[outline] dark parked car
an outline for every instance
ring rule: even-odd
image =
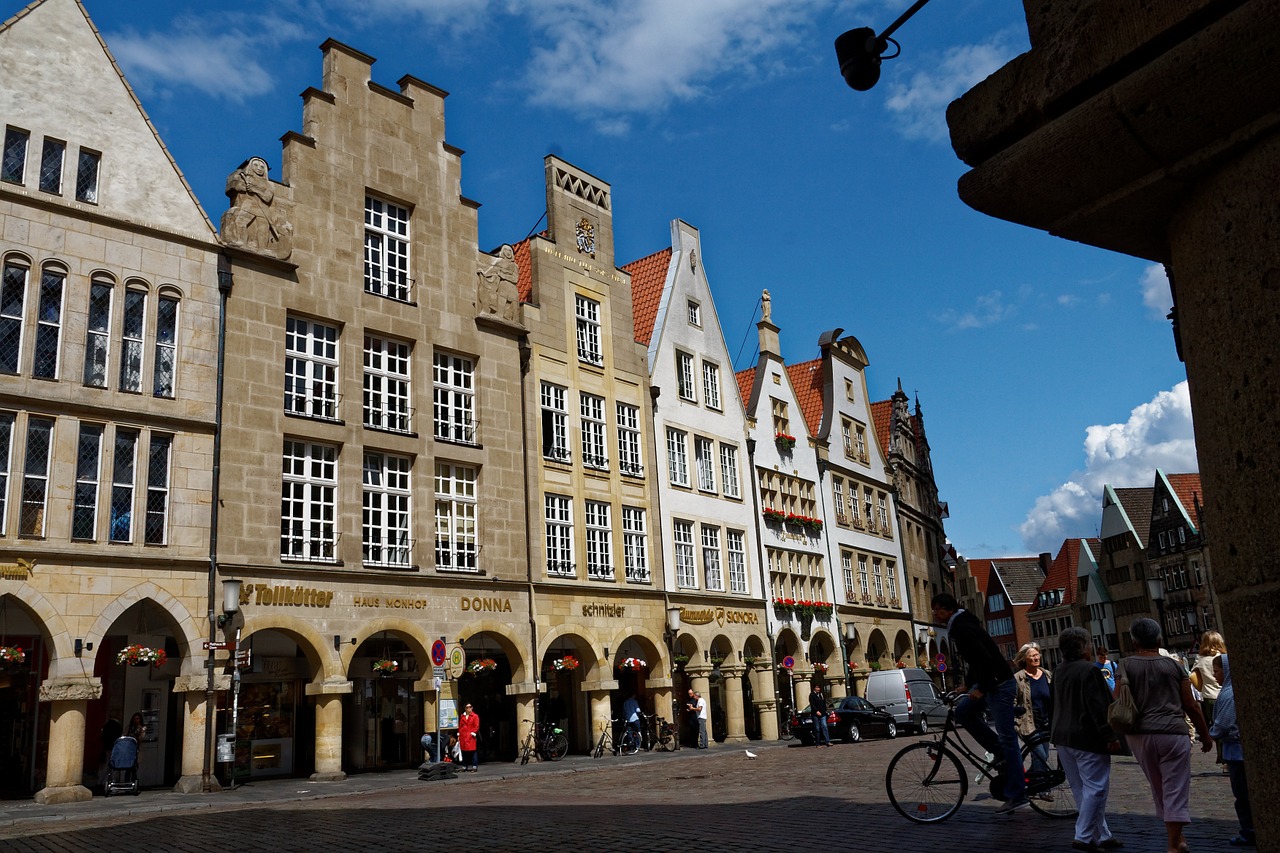
[[[878,709],[862,697],[850,696],[840,700],[830,713],[836,716],[838,722],[832,723],[828,714],[829,733],[833,741],[838,739],[848,742],[857,742],[865,736],[895,738],[897,734],[897,725],[893,716]],[[789,724],[793,735],[807,745],[812,745],[815,741],[813,715],[807,707],[798,714],[793,715]]]

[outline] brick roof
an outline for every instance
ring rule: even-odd
[[[1078,585],[1077,576],[1082,541],[1087,541],[1091,548],[1097,549],[1101,541],[1097,539],[1082,540],[1075,538],[1065,540],[1042,582],[1039,591],[1058,589],[1064,589],[1062,605],[1074,604]]]
[[[532,268],[530,244],[531,239],[526,239],[512,245],[515,260],[518,267],[519,274],[517,283],[519,299],[522,303],[530,302],[532,294]]]
[[[619,267],[632,276],[633,319],[635,340],[647,346],[651,340],[673,250],[669,247]]]
[[[990,578],[992,561],[989,559],[969,559],[967,562],[969,573],[974,578],[976,587],[985,599]]]
[[[884,455],[888,456],[890,445],[890,432],[893,406],[891,400],[871,402],[870,410],[876,436]]]
[[[1166,474],[1166,478],[1173,489],[1178,500],[1182,505],[1187,517],[1199,529],[1200,522],[1196,515],[1196,498],[1203,505],[1204,499],[1199,473],[1185,473],[1183,474]]]
[[[823,411],[822,366],[821,358],[786,367],[798,404],[810,436],[817,436],[820,432]]]
[[[1112,488],[1131,525],[1138,538],[1140,546],[1145,549],[1149,535],[1154,487],[1133,487],[1129,488]]]
[[[751,402],[751,393],[755,377],[756,367],[745,369],[736,373],[736,377],[739,387],[741,399],[745,409],[749,407]]]
[[[1027,605],[1035,600],[1045,576],[1040,569],[1038,556],[992,559],[992,569],[1000,579],[1012,605]]]

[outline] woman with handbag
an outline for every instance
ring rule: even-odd
[[[1016,728],[1023,741],[1032,744],[1031,753],[1032,762],[1031,769],[1041,771],[1048,770],[1048,758],[1047,735],[1050,729],[1052,672],[1041,667],[1041,649],[1037,643],[1032,642],[1021,646],[1013,661],[1014,675],[1017,692],[1015,708]]]
[[[1214,717],[1214,710],[1221,686],[1214,674],[1213,661],[1219,654],[1225,654],[1227,649],[1222,635],[1215,631],[1208,631],[1202,635],[1199,650],[1199,656],[1191,669],[1192,683],[1201,693],[1201,708],[1207,722],[1212,725]],[[1217,749],[1217,763],[1223,765],[1222,748],[1220,742]]]
[[[1117,675],[1120,687],[1127,686],[1136,710],[1136,719],[1125,739],[1150,786],[1157,816],[1166,824],[1167,853],[1186,853],[1189,849],[1184,836],[1184,828],[1190,821],[1190,745],[1184,716],[1189,717],[1201,740],[1201,751],[1213,750],[1213,742],[1200,707],[1194,700],[1188,675],[1180,663],[1161,654],[1162,634],[1159,624],[1148,617],[1133,622],[1129,633],[1138,652],[1121,660]]]

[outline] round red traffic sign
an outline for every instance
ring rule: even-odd
[[[789,670],[793,668],[795,664],[795,659],[791,656],[785,656],[782,661],[782,666]]]
[[[447,656],[446,645],[442,640],[436,640],[431,647],[431,657],[432,661],[435,666],[440,666],[444,665]]]

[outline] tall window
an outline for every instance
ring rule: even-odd
[[[28,273],[28,268],[17,264],[6,263],[0,276],[0,372],[15,374],[19,372],[25,314],[25,295]]]
[[[837,523],[842,525],[849,523],[844,511],[845,502],[844,481],[841,477],[833,477],[832,481],[834,502],[833,503],[835,510]]]
[[[96,204],[98,200],[98,190],[100,155],[101,154],[81,148],[79,153],[77,169],[76,188],[76,199],[81,202]]]
[[[891,598],[898,599],[898,588],[896,568],[896,564],[892,561],[886,561],[886,577],[888,593]]]
[[[887,511],[887,495],[881,491],[878,495],[878,522],[881,532],[887,535],[891,533],[891,528]]]
[[[689,486],[689,475],[687,462],[686,433],[672,428],[667,428],[666,432],[669,467],[669,477],[672,484],[683,486]]]
[[[855,595],[854,580],[852,562],[852,554],[847,551],[841,551],[841,562],[844,587],[848,597],[851,601]]]
[[[720,532],[718,527],[702,525],[701,531],[703,563],[705,578],[705,588],[709,590],[724,591],[724,582],[721,567]]]
[[[721,443],[720,450],[721,481],[724,495],[731,498],[738,498],[740,494],[736,446]]]
[[[410,566],[412,544],[410,538],[411,461],[408,457],[366,451],[363,455],[362,488],[362,561],[364,565],[399,567]]]
[[[592,394],[582,393],[580,399],[581,428],[583,464],[594,469],[608,469],[605,429],[604,398]]]
[[[10,478],[12,451],[12,440],[15,415],[11,412],[0,412],[0,535],[8,535],[7,521],[9,505],[8,487]]]
[[[715,470],[716,464],[714,443],[711,439],[700,437],[695,437],[695,461],[698,474],[698,484],[700,490],[714,492],[716,488],[715,479]]]
[[[542,426],[542,454],[546,458],[567,463],[571,459],[568,442],[567,409],[567,390],[563,387],[544,382],[541,385]]]
[[[544,499],[544,512],[546,533],[547,571],[549,575],[561,577],[576,577],[576,568],[573,561],[573,526],[571,502],[569,497],[547,494]]]
[[[676,352],[677,369],[678,391],[680,398],[696,402],[697,398],[696,388],[694,382],[694,371],[693,358],[689,353]]]
[[[109,539],[113,542],[128,543],[133,541],[132,513],[134,502],[136,460],[138,433],[132,430],[116,429],[113,453],[113,465]]]
[[[333,562],[336,558],[336,521],[337,447],[295,440],[285,440],[283,447],[282,503],[281,508],[281,559],[315,562]]]
[[[643,476],[643,467],[640,444],[640,419],[638,407],[622,403],[617,403],[617,416],[619,469],[624,475]]]
[[[409,301],[411,282],[409,276],[409,211],[405,208],[368,195],[365,202],[365,231],[364,290],[369,293],[401,301]]]
[[[46,137],[43,142],[39,180],[39,189],[44,192],[55,194],[61,194],[62,188],[62,176],[66,146],[65,142]]]
[[[587,573],[588,578],[598,580],[612,580],[614,576],[611,543],[610,506],[603,502],[585,501],[585,529]]]
[[[434,356],[434,412],[435,436],[440,439],[469,444],[475,443],[475,388],[474,363],[470,359],[437,351]]]
[[[53,427],[53,419],[29,418],[26,435],[26,454],[22,490],[19,535],[43,536],[45,531],[45,521]]]
[[[103,429],[101,425],[81,423],[78,442],[76,478],[71,534],[73,539],[94,540],[97,536],[97,521]]]
[[[158,302],[156,325],[155,356],[153,372],[153,393],[155,397],[170,398],[175,397],[176,371],[176,336],[179,301],[172,296],[160,295]]]
[[[91,282],[86,328],[85,354],[83,384],[104,389],[107,385],[107,375],[110,346],[110,334],[111,312],[114,290],[111,281],[98,279]]]
[[[157,545],[166,543],[170,490],[170,467],[172,436],[168,435],[152,434],[149,447],[146,510],[144,526],[144,542]]]
[[[745,538],[742,531],[726,530],[726,546],[730,592],[737,593],[744,593],[748,592],[745,553]]]
[[[858,571],[859,591],[864,598],[869,597],[870,593],[868,578],[867,558],[860,555],[858,561]]]
[[[24,183],[25,165],[29,133],[9,126],[5,133],[3,149],[0,153],[0,180],[13,183],[20,184]]]
[[[46,269],[42,271],[38,305],[37,326],[32,372],[35,377],[52,379],[58,376],[61,325],[65,274],[58,270]]]
[[[368,427],[396,432],[409,432],[411,428],[410,382],[411,348],[409,344],[366,334],[363,341],[363,389],[362,396],[363,424]]]
[[[852,422],[846,419],[842,419],[841,426],[843,447],[846,456],[852,458],[856,458],[857,454],[853,442],[853,427]]]
[[[700,304],[692,300],[687,301],[688,315],[688,321],[690,325],[701,327],[701,315]]]
[[[865,520],[868,527],[874,529],[875,523],[873,500],[873,494],[870,488],[863,486],[863,500]]]
[[[645,523],[645,511],[640,508],[622,506],[622,523],[624,550],[624,565],[627,581],[648,583],[650,579],[649,567],[647,559],[647,537]]]
[[[603,365],[603,360],[601,339],[600,302],[576,294],[575,303],[576,331],[578,355],[579,360],[595,365]]]
[[[693,527],[692,523],[678,520],[672,524],[674,545],[677,587],[686,588],[697,588],[696,564],[694,554],[694,546]]]
[[[142,392],[142,376],[143,342],[147,293],[134,289],[126,289],[121,333],[122,341],[122,353],[119,378],[119,391]]]
[[[788,406],[786,402],[771,397],[771,418],[775,434],[791,435],[791,431],[789,419]]]
[[[285,411],[294,414],[330,420],[337,419],[338,327],[291,316],[287,318],[286,337],[285,391]]]
[[[438,570],[478,572],[477,471],[473,468],[437,462],[435,470],[436,484],[436,566]]]
[[[858,458],[864,462],[868,460],[868,454],[866,440],[866,429],[861,425],[855,426],[855,434],[854,438],[855,444],[855,448]]]
[[[872,563],[872,579],[874,590],[874,595],[878,601],[883,599],[884,594],[882,564],[880,558],[873,558]]]
[[[717,410],[721,408],[719,384],[719,370],[717,365],[707,362],[703,362],[703,396],[706,406]]]

